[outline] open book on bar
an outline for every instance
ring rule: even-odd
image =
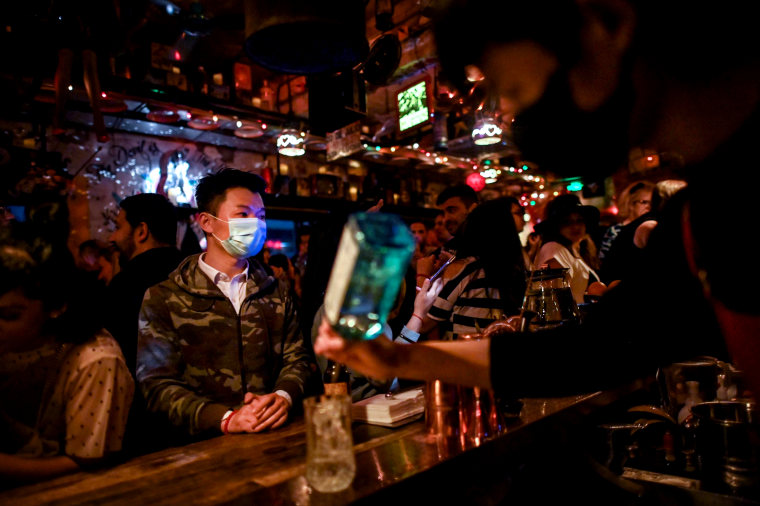
[[[425,403],[423,387],[417,388],[397,393],[390,397],[380,394],[355,402],[352,406],[352,420],[390,427],[398,426],[418,418],[424,413]]]

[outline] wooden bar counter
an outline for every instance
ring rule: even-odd
[[[501,435],[488,440],[478,447],[463,450],[457,441],[444,439],[428,434],[423,418],[394,429],[354,422],[353,431],[357,469],[354,481],[346,491],[333,494],[322,494],[310,488],[305,477],[305,439],[303,418],[297,418],[279,430],[267,433],[223,436],[138,457],[110,468],[80,472],[37,484],[19,487],[0,493],[0,504],[18,505],[69,504],[339,504],[411,499],[417,497],[449,503],[460,498],[468,504],[491,502],[510,481],[510,474],[526,455],[545,450],[544,441],[561,426],[578,422],[583,416],[619,398],[621,392],[599,392],[572,397],[545,399],[526,399],[521,416]]]

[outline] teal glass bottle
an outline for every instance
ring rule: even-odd
[[[325,295],[324,304],[325,314],[328,320],[343,337],[353,340],[370,340],[381,334],[390,311],[396,299],[414,250],[414,239],[407,225],[396,215],[385,213],[362,213],[351,214],[343,230]]]

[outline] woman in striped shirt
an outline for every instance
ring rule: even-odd
[[[496,320],[517,314],[520,309],[526,286],[525,268],[521,244],[511,212],[511,202],[504,197],[484,202],[476,207],[468,216],[457,238],[459,247],[456,253],[457,260],[447,267],[443,274],[444,286],[426,318],[438,323],[441,337],[445,340],[452,340],[463,334],[477,333]]]

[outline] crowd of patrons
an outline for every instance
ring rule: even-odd
[[[418,227],[418,223],[410,224],[418,245],[413,262],[419,285],[454,255],[454,260],[446,266],[442,277],[445,282],[441,292],[429,312],[422,316],[424,334],[450,340],[460,335],[480,332],[493,322],[519,314],[530,272],[541,269],[564,269],[576,304],[591,303],[625,278],[636,274],[646,242],[666,201],[686,185],[685,181],[665,180],[656,183],[640,180],[631,183],[615,196],[617,212],[613,224],[603,225],[598,207],[583,204],[576,194],[562,194],[550,199],[531,231],[524,231],[526,211],[515,197],[503,197],[480,202],[477,193],[466,185],[453,186],[440,193],[437,203],[440,210],[435,226]]]
[[[177,236],[178,210],[159,194],[140,194],[122,200],[108,243],[92,239],[82,242],[73,255],[62,242],[44,236],[32,219],[24,223],[10,219],[4,224],[0,245],[0,416],[4,436],[0,454],[0,476],[7,487],[224,433],[269,431],[285,423],[300,406],[300,398],[319,393],[325,362],[314,356],[312,345],[322,321],[322,300],[346,215],[335,214],[299,236],[298,254],[291,258],[264,248],[265,210],[260,197],[264,182],[255,175],[232,169],[208,177],[199,185],[197,225],[203,231],[208,247],[189,255],[187,238]],[[416,242],[413,258],[386,328],[385,336],[399,343],[441,339],[453,340],[519,313],[529,271],[542,268],[566,268],[577,303],[599,295],[636,270],[637,254],[656,222],[658,208],[682,185],[669,181],[654,184],[644,181],[632,184],[618,195],[619,222],[601,231],[599,211],[571,194],[558,196],[547,204],[543,219],[522,240],[524,209],[512,196],[482,201],[467,185],[453,186],[441,192],[434,224],[421,219],[408,224]],[[398,380],[379,382],[352,372],[352,394],[355,400],[399,387]],[[447,260],[451,260],[436,281],[428,278]],[[382,212],[382,202],[369,211]],[[309,243],[320,245],[309,254]]]

